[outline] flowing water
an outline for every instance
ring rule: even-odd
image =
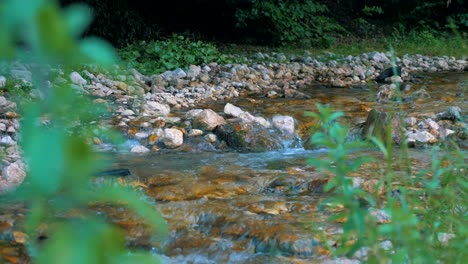
[[[318,204],[326,198],[323,187],[328,177],[308,164],[307,160],[312,157],[321,158],[328,152],[324,149],[312,150],[296,147],[278,151],[262,153],[163,151],[146,155],[138,155],[119,153],[109,154],[115,161],[112,168],[127,168],[132,174],[123,180],[142,190],[162,213],[170,228],[169,236],[162,242],[154,242],[147,228],[129,212],[119,207],[105,207],[97,209],[109,216],[115,223],[126,231],[129,247],[149,250],[157,254],[167,263],[320,263],[326,256],[321,252],[317,229],[331,235],[341,231],[339,225],[327,222],[327,214],[318,209]],[[374,107],[375,86],[368,89],[331,89],[317,85],[304,90],[312,99],[240,98],[232,103],[255,115],[270,117],[277,114],[294,116],[300,123],[299,134],[306,138],[309,128],[316,122],[303,116],[305,111],[315,111],[315,103],[327,103],[345,112],[345,123],[354,124],[365,120],[369,109]],[[446,110],[448,106],[458,105],[465,114],[468,108],[464,95],[468,73],[422,75],[423,83],[414,85],[413,90],[424,88],[431,95],[430,99],[418,100],[403,107],[412,113],[435,113]],[[0,216],[0,256],[9,261],[27,259],[24,248],[19,244],[8,240],[8,236],[2,234],[17,228],[27,209],[14,205],[2,205]],[[384,174],[386,165],[382,155],[372,149],[364,152],[354,153],[353,157],[369,154],[377,158],[376,162],[366,164],[349,177],[359,177],[365,180],[376,179]],[[416,149],[409,152],[412,170],[417,171],[430,165],[430,149]],[[221,112],[225,102],[216,102],[205,106]],[[396,171],[400,168],[397,163],[399,159],[397,150],[394,158]]]

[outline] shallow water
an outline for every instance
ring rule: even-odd
[[[109,154],[115,161],[112,168],[125,168],[130,170],[131,176],[123,178],[126,182],[133,183],[142,190],[162,213],[170,227],[170,235],[161,243],[154,242],[146,227],[140,222],[134,219],[132,213],[117,207],[107,207],[97,209],[111,217],[115,223],[126,230],[128,245],[134,248],[143,248],[161,256],[163,261],[169,263],[318,263],[328,257],[320,251],[316,227],[331,235],[341,231],[338,224],[326,222],[327,214],[317,209],[318,204],[326,198],[323,188],[328,176],[319,172],[306,161],[310,158],[321,158],[327,154],[326,149],[308,150],[301,147],[278,151],[261,153],[213,152],[185,152],[163,151],[146,155],[139,155],[119,153]],[[304,90],[312,98],[307,100],[258,98],[238,99],[232,103],[254,114],[269,117],[277,114],[294,116],[300,123],[300,135],[305,137],[309,128],[315,122],[303,116],[305,111],[314,111],[316,102],[331,104],[334,108],[343,110],[346,116],[345,121],[355,123],[364,121],[370,108],[374,107],[373,99],[377,88],[361,89],[331,89],[316,85]],[[436,113],[444,110],[449,106],[458,105],[466,115],[467,105],[464,95],[468,73],[422,75],[423,82],[410,88],[414,91],[424,86],[432,98],[418,101],[403,107],[413,113]],[[27,260],[23,247],[4,234],[18,228],[26,210],[20,206],[0,205],[0,254],[7,263],[12,259]],[[366,179],[378,179],[384,175],[386,165],[381,154],[373,150],[353,153],[352,157],[368,154],[376,158],[375,162],[362,166],[359,171],[348,176]],[[430,149],[412,149],[409,153],[412,171],[418,171],[430,165]],[[399,149],[396,149],[394,157],[396,171],[405,169],[399,161]],[[226,102],[215,102],[209,107],[221,112]]]

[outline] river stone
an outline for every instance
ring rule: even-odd
[[[224,113],[227,115],[235,117],[241,117],[239,116],[245,112],[240,108],[231,104],[232,103],[227,103],[224,108]]]
[[[206,131],[211,131],[216,128],[216,127],[225,123],[225,122],[224,118],[217,114],[217,113],[210,109],[204,109],[194,116],[193,119],[192,124],[194,128],[199,129]]]
[[[185,78],[187,75],[187,73],[180,68],[178,68],[172,72],[172,76],[174,79]]]
[[[272,125],[277,129],[282,132],[283,135],[288,137],[296,135],[295,134],[295,125],[294,118],[290,116],[274,116],[272,119]]]
[[[137,132],[136,134],[135,132],[135,138],[137,139],[141,139],[139,140],[144,139],[145,139],[149,137],[149,134],[145,132]]]
[[[170,148],[175,148],[181,146],[183,143],[183,135],[182,131],[179,130],[174,128],[166,128],[165,130],[164,128],[164,133],[160,140],[164,145],[165,147]]]
[[[248,112],[244,112],[239,115],[239,118],[243,120],[243,122],[254,122],[259,124],[267,128],[271,128],[271,124],[269,121],[262,117],[257,117],[252,115]]]
[[[376,96],[376,100],[379,102],[384,102],[389,101],[395,99],[397,91],[397,85],[393,84],[385,84],[379,87],[379,91]]]
[[[402,124],[401,126],[399,115],[395,114],[391,120],[389,120],[391,115],[387,112],[380,112],[374,109],[372,109],[369,113],[367,118],[364,124],[363,132],[363,136],[367,138],[373,137],[377,138],[383,142],[386,142],[387,134],[387,127],[390,121],[392,137],[392,144],[400,144],[401,140],[400,133],[400,129],[402,129]]]
[[[435,143],[437,142],[437,138],[433,135],[427,131],[423,130],[424,131],[419,131],[407,134],[407,142],[411,145],[413,145],[417,143]]]
[[[246,122],[239,118],[231,119],[226,123],[217,127],[214,132],[220,139],[225,141],[228,146],[233,149],[245,152],[259,152],[277,150],[282,149],[282,144],[280,140],[271,133],[269,129],[256,122]]]
[[[123,116],[131,116],[135,115],[134,111],[133,111],[129,109],[125,110],[120,114]]]
[[[191,129],[188,135],[190,137],[194,137],[203,135],[203,131],[199,129]]]
[[[211,133],[209,133],[204,137],[208,142],[213,143],[215,143],[218,139],[218,138],[215,134]]]
[[[87,81],[77,72],[76,73],[75,71],[71,73],[69,77],[72,82],[73,83],[81,86],[86,85]]]
[[[125,83],[121,81],[117,81],[116,80],[115,85],[119,90],[121,90],[125,92],[129,92],[129,86]]]
[[[0,175],[0,193],[17,186],[21,184],[23,181],[26,175],[24,164],[20,161],[15,161],[17,162],[12,163],[6,167],[2,170],[2,175]]]
[[[200,66],[190,65],[189,69],[187,73],[187,77],[193,79],[197,78],[199,75],[201,71],[201,67]]]
[[[149,149],[144,146],[140,145],[136,145],[131,148],[130,152],[137,153],[145,153],[150,151]]]
[[[451,121],[461,120],[462,112],[461,108],[460,108],[456,106],[452,106],[448,108],[447,111],[439,113],[436,116],[436,120],[453,120]]]
[[[168,105],[159,103],[154,101],[148,101],[143,105],[142,110],[142,116],[167,116],[170,112],[170,108]]]

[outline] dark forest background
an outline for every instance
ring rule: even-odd
[[[94,21],[87,34],[100,36],[108,40],[118,47],[122,47],[139,40],[153,40],[166,38],[175,33],[188,35],[192,38],[211,41],[274,46],[292,43],[302,43],[313,46],[326,46],[336,42],[385,36],[389,34],[405,34],[412,31],[427,30],[438,32],[458,32],[465,35],[468,27],[468,16],[465,0],[389,0],[385,1],[373,0],[292,0],[288,1],[276,0],[181,0],[160,1],[140,0],[59,0],[63,6],[78,2],[84,2],[94,9]]]

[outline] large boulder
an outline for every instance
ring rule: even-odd
[[[239,117],[234,119],[231,119],[226,123],[217,127],[213,132],[222,140],[224,140],[229,147],[244,152],[259,152],[276,150],[284,148],[279,138],[274,135],[268,128],[257,122],[247,122]]]
[[[372,109],[369,113],[363,129],[363,136],[367,138],[371,137],[375,137],[386,143],[388,126],[392,127],[391,128],[391,136],[393,144],[400,144],[401,140],[400,131],[403,127],[400,121],[400,118],[398,114],[395,114],[392,118],[388,112],[380,112],[374,109]]]

